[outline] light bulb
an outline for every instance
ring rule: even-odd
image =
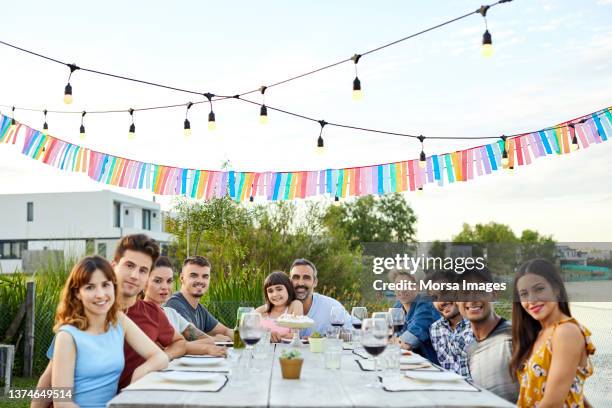
[[[576,136],[574,135],[573,139],[572,137],[571,151],[577,151],[579,149],[578,140]]]
[[[416,192],[419,197],[423,196],[424,192],[423,188],[422,186],[418,188]]]
[[[84,140],[86,136],[85,129],[84,125],[81,125],[80,128],[80,139],[83,140]]]
[[[208,116],[208,130],[211,131],[215,130],[216,128],[216,126],[215,115],[213,111],[211,111]]]
[[[73,102],[72,89],[72,88],[69,82],[65,87],[64,98],[63,100],[65,104],[70,104]]]
[[[507,168],[509,163],[509,161],[508,157],[502,157],[501,163],[504,168]]]
[[[133,140],[135,137],[135,127],[134,123],[132,123],[129,128],[128,137],[129,140]]]
[[[325,153],[325,150],[323,138],[320,135],[317,141],[317,154],[321,155]]]
[[[43,127],[43,132],[41,132],[45,135],[49,134],[48,133],[48,126],[47,122],[44,122]]]
[[[191,132],[190,123],[188,119],[185,119],[184,124],[184,135],[185,137],[189,137],[191,136]]]
[[[260,113],[259,122],[262,124],[266,124],[268,123],[267,108],[265,105],[262,105],[260,109]]]
[[[336,196],[335,195],[334,200],[332,204],[335,206],[340,206],[341,204],[340,200],[338,196]]]
[[[361,84],[360,81],[358,77],[355,77],[353,84],[352,99],[358,101],[356,100],[360,100],[364,97],[363,96],[361,88]]]
[[[483,35],[482,47],[481,52],[484,57],[490,57],[493,55],[494,51],[492,44],[492,37],[488,30],[487,29]]]
[[[418,165],[422,169],[426,168],[426,156],[423,150],[420,154],[420,157]]]

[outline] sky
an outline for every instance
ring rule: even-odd
[[[517,0],[491,8],[487,21],[496,53],[488,60],[479,55],[484,23],[479,14],[362,58],[358,65],[364,98],[357,102],[351,99],[354,64],[345,64],[266,91],[266,104],[321,119],[358,126],[429,136],[493,136],[537,130],[612,105],[612,0],[573,1],[569,0]],[[479,8],[483,2],[442,0],[422,2],[390,1],[227,2],[177,1],[90,2],[26,0],[4,4],[0,40],[84,67],[198,91],[229,95],[293,76],[370,49]],[[108,153],[139,160],[191,168],[218,169],[229,159],[234,170],[263,171],[308,170],[366,165],[418,158],[420,144],[412,139],[326,127],[324,135],[327,152],[323,157],[314,153],[320,125],[269,111],[269,124],[258,124],[258,107],[232,100],[215,103],[217,131],[206,131],[207,106],[195,105],[189,115],[194,135],[186,140],[181,133],[186,108],[135,113],[136,140],[127,140],[129,114],[86,115],[87,139],[79,140],[80,115],[55,114],[47,116],[51,135]],[[424,195],[405,194],[418,217],[417,236],[420,240],[449,239],[460,231],[463,223],[499,222],[510,225],[517,234],[529,227],[564,242],[612,241],[612,184],[610,180],[612,143],[606,143],[563,157],[542,158],[532,165],[459,184],[428,188]],[[61,100],[69,69],[0,45],[0,104],[50,110],[67,108]],[[76,71],[72,79],[74,102],[70,110],[123,109],[194,102],[200,97]],[[12,146],[0,145],[0,193],[75,191],[109,189],[151,200],[152,193],[111,187],[94,182],[83,175],[66,173],[29,159]],[[425,141],[427,154],[442,153],[478,144],[472,140]],[[41,113],[16,111],[17,120],[40,130],[44,119]],[[171,209],[171,198],[157,196],[164,209]]]

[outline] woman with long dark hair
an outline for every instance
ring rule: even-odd
[[[266,303],[255,310],[260,313],[264,319],[262,321],[262,325],[266,328],[271,331],[271,340],[274,342],[280,342],[282,338],[292,338],[290,329],[278,326],[276,323],[276,319],[284,314],[303,315],[303,306],[301,301],[297,300],[294,288],[288,276],[283,271],[274,271],[267,276],[264,282],[264,296]]]
[[[133,371],[132,382],[137,380],[151,371],[162,369],[167,366],[168,356],[133,322],[120,310],[117,301],[117,281],[111,264],[99,256],[87,256],[77,263],[72,270],[63,288],[55,319],[54,331],[57,333],[47,355],[52,359],[52,387],[61,387],[74,388],[73,398],[74,402],[54,401],[54,407],[75,407],[104,408],[116,394],[120,376],[124,367],[124,341],[135,349],[146,361]]]
[[[517,407],[585,407],[585,401],[583,390],[585,380],[594,372],[589,357],[596,350],[590,339],[590,332],[571,316],[567,293],[561,278],[553,264],[543,259],[533,259],[520,266],[514,281],[514,297],[512,313],[512,328],[513,352],[510,364],[511,374],[517,377],[521,387]]]

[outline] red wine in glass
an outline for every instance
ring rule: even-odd
[[[395,325],[394,326],[394,332],[399,335],[399,334],[401,331],[404,325],[402,322],[401,324]]]
[[[367,353],[375,357],[376,357],[381,354],[382,354],[386,347],[386,344],[383,344],[379,345],[365,345],[363,346]]]
[[[246,337],[242,339],[244,342],[246,344],[250,346],[255,345],[261,339],[258,337]]]
[[[330,324],[334,327],[342,327],[344,324],[341,322],[333,322]]]
[[[359,330],[360,328],[361,330],[362,324],[361,322],[353,322],[353,324],[352,324],[354,328]]]

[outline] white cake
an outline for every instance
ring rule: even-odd
[[[278,326],[296,329],[300,329],[312,327],[314,324],[314,320],[306,316],[298,316],[291,314],[283,314],[276,319],[276,323]]]

